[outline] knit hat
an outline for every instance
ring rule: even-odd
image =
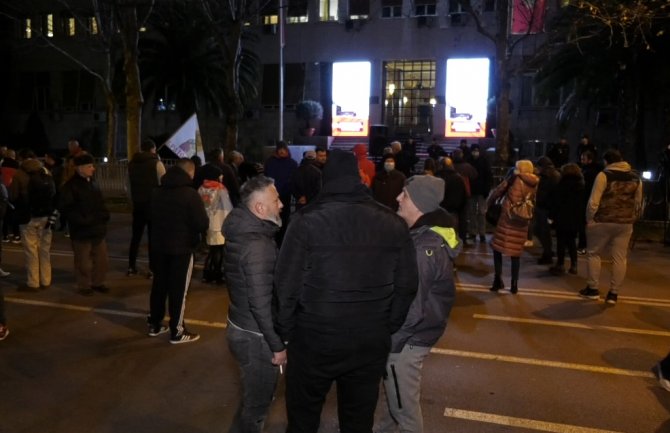
[[[425,175],[415,175],[406,180],[405,189],[412,201],[419,211],[425,214],[433,211],[439,208],[440,203],[444,198],[445,183],[443,179],[437,177]]]
[[[94,163],[94,161],[93,157],[89,154],[85,153],[74,158],[73,161],[75,166],[80,166]]]
[[[356,157],[352,153],[337,149],[331,151],[331,152],[323,169],[322,175],[323,185],[331,181],[347,177],[354,177],[360,179]]]
[[[316,152],[313,150],[309,150],[304,152],[303,157],[308,160],[315,160],[316,158]]]

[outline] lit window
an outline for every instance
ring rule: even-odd
[[[337,9],[338,10],[338,0],[319,0],[319,16],[321,21],[338,21]]]
[[[263,17],[263,24],[265,25],[269,25],[278,24],[279,21],[278,16],[279,15],[266,15],[264,16]]]
[[[299,23],[307,23],[308,21],[308,16],[288,16],[287,19],[287,23],[292,23],[290,24]]]
[[[53,14],[47,14],[46,17],[46,29],[45,33],[47,37],[51,37],[50,38],[54,36],[54,31]]]
[[[25,20],[24,18],[24,24],[23,37],[27,39],[33,38],[32,37],[32,21],[30,18],[26,18]]]
[[[90,16],[92,17],[88,17],[88,28],[91,35],[97,35],[99,31],[98,26],[97,20],[95,16]]]
[[[286,22],[291,23],[304,23],[308,22],[308,2],[305,0],[290,0],[288,3],[288,7],[286,10]]]
[[[71,36],[75,36],[76,30],[76,23],[74,18],[72,17],[68,17],[70,18],[66,18],[66,27],[67,35],[73,37]]]

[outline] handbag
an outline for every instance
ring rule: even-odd
[[[492,204],[489,205],[486,211],[485,216],[486,221],[493,226],[496,226],[501,215],[502,211],[502,204],[505,197],[504,195],[495,200]]]
[[[511,221],[528,223],[533,218],[535,205],[535,192],[522,186],[523,193],[522,198],[519,202],[512,202],[508,209],[508,216]]]

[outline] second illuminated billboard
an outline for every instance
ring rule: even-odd
[[[448,59],[446,71],[446,91],[445,95],[446,105],[445,113],[446,117],[446,124],[445,137],[486,137],[486,122],[489,81],[490,62],[488,58],[471,58],[469,59]]]

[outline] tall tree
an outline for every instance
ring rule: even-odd
[[[509,162],[511,152],[510,133],[510,102],[511,80],[522,69],[523,65],[514,61],[513,52],[520,42],[541,30],[544,17],[545,0],[500,0],[496,2],[496,20],[494,26],[488,27],[484,24],[483,13],[481,7],[481,3],[470,0],[453,0],[459,2],[463,10],[473,18],[478,32],[493,43],[495,54],[495,76],[496,130],[496,146],[499,159],[504,163]],[[511,12],[515,6],[515,18],[521,21],[518,26],[526,30],[514,35],[510,30]]]
[[[260,63],[258,58],[250,47],[254,40],[253,35],[245,24],[256,15],[258,3],[247,0],[201,0],[200,5],[213,26],[215,39],[220,49],[226,66],[225,70],[226,74],[224,89],[229,102],[225,112],[226,133],[225,150],[230,152],[236,148],[238,135],[238,125],[245,107],[250,101],[258,95],[258,68]]]
[[[125,75],[126,119],[127,145],[128,158],[140,150],[141,132],[142,110],[144,101],[142,93],[138,55],[139,31],[145,27],[146,21],[151,14],[154,4],[154,0],[114,0],[115,7],[123,49],[123,60]],[[138,17],[138,11],[141,7],[142,17]]]
[[[610,104],[615,106],[618,129],[618,145],[627,157],[634,158],[638,165],[646,166],[644,107],[650,102],[657,104],[664,113],[664,128],[666,141],[670,136],[670,116],[666,110],[670,105],[670,89],[665,78],[670,72],[666,59],[669,51],[667,30],[670,23],[670,3],[666,0],[581,0],[568,3],[564,7],[567,18],[559,27],[563,43],[555,45],[556,49],[538,63],[540,67],[536,80],[541,87],[548,89],[563,86],[572,88],[572,92],[559,111],[560,120],[566,120],[582,105],[600,106]]]
[[[78,31],[86,33],[86,38],[81,38],[88,46],[88,51],[70,49],[71,44],[63,44],[61,39],[51,37],[44,33],[42,26],[31,26],[31,33],[35,41],[44,44],[64,56],[97,79],[105,98],[107,128],[106,137],[106,150],[107,156],[112,156],[117,137],[118,113],[118,106],[117,97],[113,88],[114,66],[119,55],[117,33],[118,29],[112,7],[109,3],[92,0],[90,6],[82,8],[79,2],[75,3],[65,0],[58,0],[58,4],[76,21]],[[32,2],[15,3],[3,2],[2,14],[12,19],[22,26],[21,18],[30,15],[39,10],[37,5]],[[100,54],[92,57],[91,52]]]
[[[221,118],[227,109],[227,101],[224,85],[226,78],[226,66],[220,49],[213,36],[212,24],[203,13],[202,9],[193,7],[191,2],[184,0],[177,0],[158,5],[149,22],[150,31],[145,33],[140,40],[140,62],[144,96],[155,106],[161,98],[166,106],[174,106],[183,123],[195,112],[206,111]]]

